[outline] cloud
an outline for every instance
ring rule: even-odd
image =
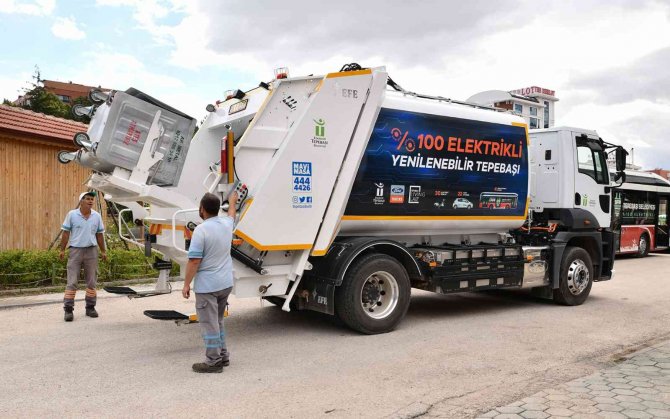
[[[0,13],[17,14],[23,14],[37,16],[46,16],[51,14],[55,8],[55,0],[37,0],[30,2],[23,2],[12,0],[0,0]]]
[[[420,60],[430,60],[436,52],[442,53],[464,49],[476,39],[472,34],[498,30],[511,26],[517,9],[510,0],[492,2],[484,0],[473,0],[466,3],[431,0],[419,2],[409,2],[400,0],[378,1],[340,0],[335,7],[328,6],[322,7],[312,1],[300,0],[292,1],[290,8],[282,3],[271,3],[256,1],[213,3],[202,0],[199,11],[205,12],[211,17],[208,29],[208,45],[213,51],[226,54],[244,53],[263,55],[269,62],[279,59],[292,61],[309,59],[318,61],[338,54],[355,57],[383,56],[389,60],[411,66]]]
[[[668,133],[670,133],[670,107],[663,104],[654,103],[643,99],[638,99],[631,102],[610,105],[587,102],[573,105],[561,119],[560,124],[582,128],[595,129],[604,140],[624,147],[628,149],[635,148],[635,164],[648,168],[661,167],[670,168],[670,147],[668,147]]]
[[[51,29],[52,32],[56,37],[68,40],[80,40],[86,38],[86,33],[82,30],[78,28],[77,23],[74,17],[58,17],[52,26]]]
[[[176,16],[184,17],[186,9],[189,9],[189,0],[96,0],[96,6],[101,7],[115,7],[128,6],[133,9],[132,17],[136,22],[138,27],[146,31],[152,35],[154,41],[160,44],[169,44],[173,42],[172,38],[174,25],[161,24],[161,21],[166,18]]]
[[[636,163],[670,166],[666,153],[653,153],[665,144],[662,130],[669,130],[670,73],[665,70],[670,64],[670,2],[659,0],[614,0],[604,4],[599,0],[570,0],[539,4],[531,0],[474,1],[466,2],[452,0],[415,2],[396,0],[342,0],[334,7],[303,0],[285,2],[180,0],[96,0],[99,6],[125,5],[130,7],[138,27],[146,31],[159,46],[167,49],[172,70],[219,71],[237,75],[236,83],[270,79],[274,67],[288,66],[292,76],[324,73],[337,70],[342,64],[355,61],[365,66],[385,65],[395,81],[409,90],[459,99],[464,99],[480,91],[492,89],[511,89],[537,84],[557,91],[558,98],[556,124],[595,129],[608,139],[636,149]],[[184,100],[196,100],[177,89],[168,93]],[[194,110],[212,98],[205,98]]]
[[[670,67],[670,47],[666,47],[649,54],[629,65],[605,69],[591,74],[581,75],[574,77],[570,84],[571,87],[592,92],[594,100],[600,103],[608,103],[613,104],[629,102],[638,99],[643,99],[655,102],[670,104],[670,71],[666,70]]]
[[[137,57],[103,48],[86,53],[84,64],[78,67],[68,79],[77,80],[84,84],[97,85],[104,83],[105,87],[123,90],[129,87],[128,82],[135,87],[150,86],[158,91],[184,87],[184,83],[179,79],[149,70]]]
[[[5,99],[12,101],[16,100],[19,95],[23,95],[26,89],[31,88],[30,83],[32,75],[28,72],[23,72],[11,76],[7,75],[0,75],[0,104],[4,98]]]
[[[622,120],[614,123],[610,129],[614,130],[623,141],[621,142],[630,149],[634,147],[634,163],[645,168],[661,168],[670,169],[670,146],[668,146],[668,138],[670,131],[670,108],[666,108],[661,110],[653,111]]]

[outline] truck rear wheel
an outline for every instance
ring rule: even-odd
[[[571,306],[580,305],[586,300],[590,292],[593,282],[594,270],[590,255],[586,250],[578,247],[566,247],[561,264],[559,286],[558,288],[553,290],[554,300],[558,303]]]
[[[389,332],[395,328],[404,317],[409,306],[411,287],[407,273],[402,265],[395,259],[387,255],[375,253],[367,255],[356,261],[352,265],[346,272],[342,285],[337,288],[335,298],[336,314],[346,325],[355,330],[367,334],[376,334]]]

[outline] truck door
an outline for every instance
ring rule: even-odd
[[[609,186],[609,177],[604,150],[602,148],[597,139],[589,138],[585,134],[580,134],[576,139],[576,154],[577,172],[575,176],[575,196],[574,207],[583,209],[592,213],[599,223],[600,227],[610,227],[611,213],[610,215],[611,203],[611,198],[609,190],[604,189]]]
[[[668,205],[668,196],[663,196],[659,198],[658,213],[658,218],[656,232],[656,247],[665,247],[669,246],[669,236],[668,219],[670,216],[670,208]]]

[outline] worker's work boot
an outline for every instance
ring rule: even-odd
[[[205,363],[195,363],[192,367],[193,371],[199,373],[220,373],[223,371],[223,367],[222,363],[218,363],[214,365],[209,365]]]
[[[64,317],[64,321],[68,322],[72,322],[74,317],[73,315],[73,311],[71,310],[65,310]]]
[[[98,314],[94,307],[87,307],[86,310],[86,316],[93,318],[97,318],[98,316]]]

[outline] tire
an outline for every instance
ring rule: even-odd
[[[97,105],[99,105],[105,102],[108,98],[108,94],[104,93],[101,89],[95,88],[89,91],[88,97],[91,102]]]
[[[87,148],[91,146],[91,143],[90,138],[86,132],[77,132],[73,137],[73,142],[76,146],[81,147]]]
[[[636,253],[636,257],[641,258],[645,257],[649,254],[650,241],[649,237],[646,233],[642,233],[639,240],[638,252]]]
[[[553,290],[554,301],[560,304],[571,306],[580,305],[584,303],[588,297],[592,287],[594,275],[594,270],[591,258],[587,251],[581,248],[568,246],[565,250],[561,264],[560,272],[559,287]]]
[[[67,156],[71,154],[71,152],[67,151],[60,151],[57,156],[58,161],[62,164],[67,164],[71,162],[73,160],[70,158],[64,156]]]
[[[352,264],[345,274],[342,285],[336,289],[335,300],[336,315],[350,328],[365,334],[377,334],[390,332],[397,326],[404,317],[409,307],[411,287],[408,275],[405,269],[396,259],[384,254],[375,253],[364,256]]]

